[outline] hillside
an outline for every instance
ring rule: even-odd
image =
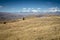
[[[0,40],[60,40],[60,16],[51,16],[47,17],[43,17],[35,18],[37,17],[28,19],[15,22],[11,23],[4,24],[0,24]]]
[[[23,17],[23,15],[12,13],[4,12],[0,12],[0,22],[3,21],[9,21],[19,19]]]

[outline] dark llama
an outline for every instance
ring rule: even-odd
[[[3,23],[6,24],[6,22]]]
[[[25,20],[24,16],[23,19],[24,20]]]

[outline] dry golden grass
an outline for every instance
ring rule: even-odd
[[[4,24],[0,24],[0,40],[60,40],[60,16],[54,16],[50,17],[45,17],[35,18],[37,17],[34,18],[23,20],[16,22]]]

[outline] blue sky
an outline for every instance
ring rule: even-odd
[[[32,8],[30,9],[35,8],[33,9],[41,8],[41,10],[47,10],[48,8],[52,8],[56,7],[60,8],[60,0],[0,0],[0,12],[18,12],[22,10],[24,9],[22,8],[27,8],[25,9]]]

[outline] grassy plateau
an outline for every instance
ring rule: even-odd
[[[60,16],[49,16],[47,17],[40,17],[36,18],[38,17],[31,18],[33,17],[29,18],[31,19],[27,18],[25,20],[15,21],[17,22],[12,22],[4,24],[1,24],[0,22],[0,40],[60,40]]]

